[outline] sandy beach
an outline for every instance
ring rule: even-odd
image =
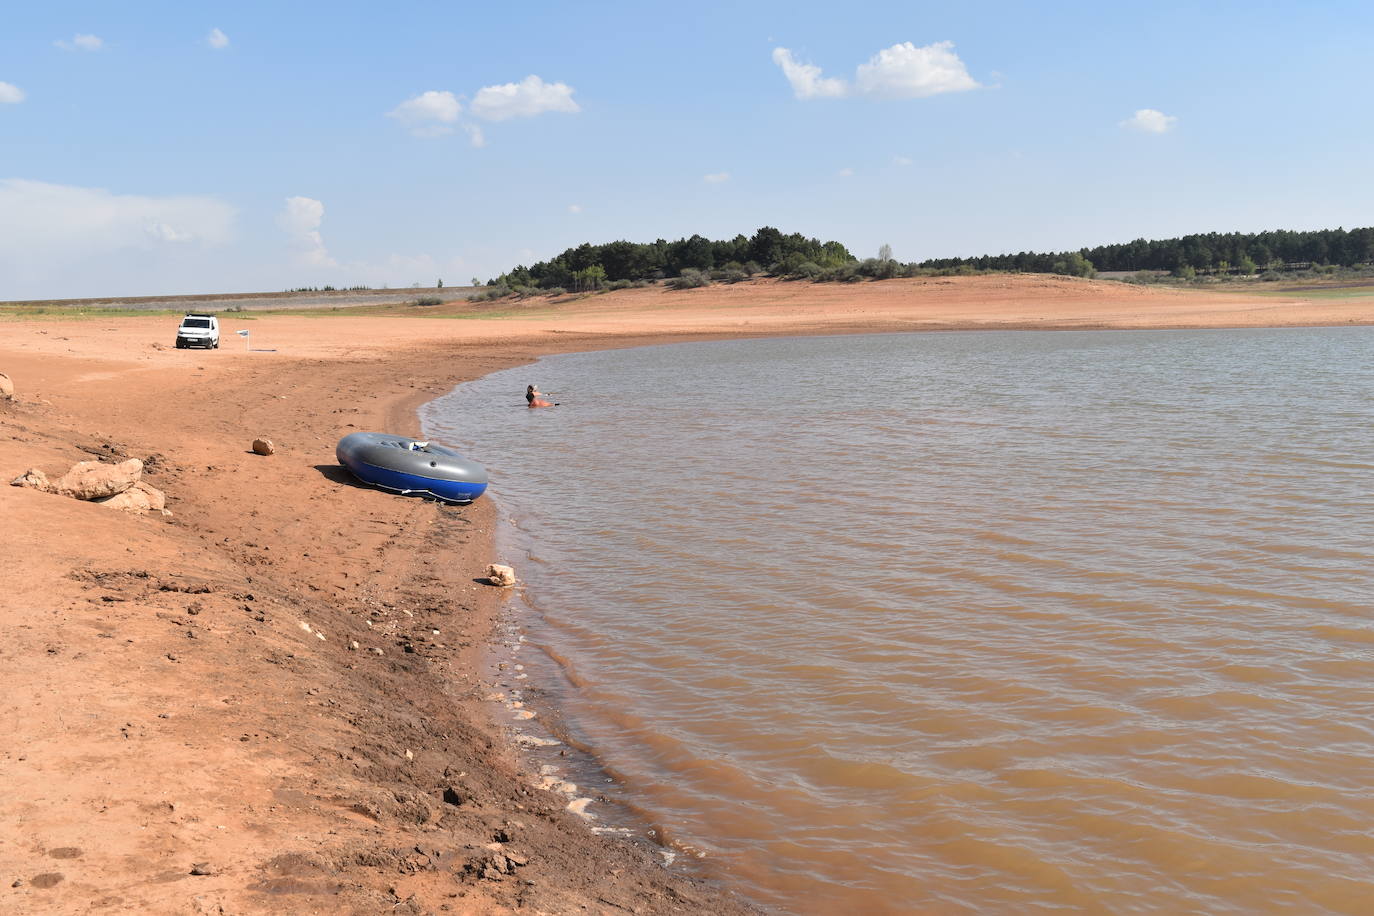
[[[358,429],[418,434],[417,407],[459,383],[551,353],[730,337],[957,329],[1202,328],[1374,324],[1374,297],[1315,299],[1205,293],[1044,276],[985,276],[830,285],[761,281],[675,293],[656,287],[559,302],[453,304],[389,317],[222,314],[223,346],[217,351],[174,351],[175,319],[164,316],[0,319],[0,370],[14,380],[15,398],[0,402],[0,471],[7,482],[34,467],[55,478],[79,460],[141,458],[147,482],[167,493],[169,515],[135,515],[23,487],[0,487],[5,562],[0,577],[1,656],[7,689],[1,699],[0,908],[12,913],[501,912],[749,913],[750,908],[724,888],[663,868],[653,851],[594,835],[559,795],[539,790],[498,726],[482,659],[507,593],[477,582],[493,555],[496,501],[455,508],[391,495],[355,484],[334,460],[337,438]],[[275,441],[276,455],[253,455],[249,444],[260,435]],[[251,350],[235,331],[251,330]]]

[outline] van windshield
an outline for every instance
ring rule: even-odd
[[[183,328],[210,328],[211,324],[209,319],[199,318],[188,318],[183,320],[182,325]]]

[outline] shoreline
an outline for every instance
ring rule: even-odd
[[[893,283],[905,299],[879,301],[876,290],[807,288],[771,283],[721,290],[715,298],[613,294],[545,313],[447,321],[430,318],[257,317],[247,326],[273,352],[237,350],[234,317],[224,316],[225,349],[215,352],[172,351],[167,319],[132,317],[0,323],[0,370],[14,379],[17,400],[0,405],[0,469],[13,478],[32,466],[57,475],[79,459],[131,455],[149,462],[147,481],[168,493],[172,517],[138,517],[32,490],[0,489],[8,564],[0,580],[0,617],[9,641],[0,652],[19,690],[0,701],[0,719],[11,738],[0,750],[0,775],[12,789],[0,810],[9,840],[0,844],[6,908],[14,912],[273,911],[503,912],[524,906],[550,911],[751,912],[723,888],[669,872],[643,849],[594,836],[560,798],[533,788],[516,755],[501,745],[478,663],[492,635],[502,594],[473,582],[494,557],[495,502],[456,509],[397,497],[352,483],[333,460],[333,443],[348,430],[374,428],[419,434],[419,407],[460,383],[549,354],[715,339],[925,330],[994,290],[976,277],[966,284]],[[963,325],[946,330],[1113,327],[1153,302],[1162,327],[1185,327],[1200,314],[1270,318],[1271,326],[1374,323],[1374,304],[1274,305],[1213,296],[1130,294],[1102,305],[1105,285],[1031,278]],[[247,445],[260,434],[277,440],[277,455],[252,456]]]

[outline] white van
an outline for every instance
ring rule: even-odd
[[[218,348],[220,340],[219,322],[216,316],[205,314],[186,314],[178,328],[175,344],[177,349],[193,347]]]

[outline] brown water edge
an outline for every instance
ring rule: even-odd
[[[577,738],[564,718],[565,710],[556,697],[572,686],[550,649],[527,642],[523,619],[533,612],[515,592],[503,605],[495,637],[485,655],[486,682],[491,686],[485,698],[494,704],[493,719],[523,758],[535,784],[566,799],[567,809],[585,820],[587,830],[647,849],[669,869],[714,881],[724,879],[712,863],[692,855],[682,855],[669,830],[653,818],[651,813],[631,803],[624,792],[623,777],[606,767],[593,746]],[[511,558],[503,551],[503,562]]]

